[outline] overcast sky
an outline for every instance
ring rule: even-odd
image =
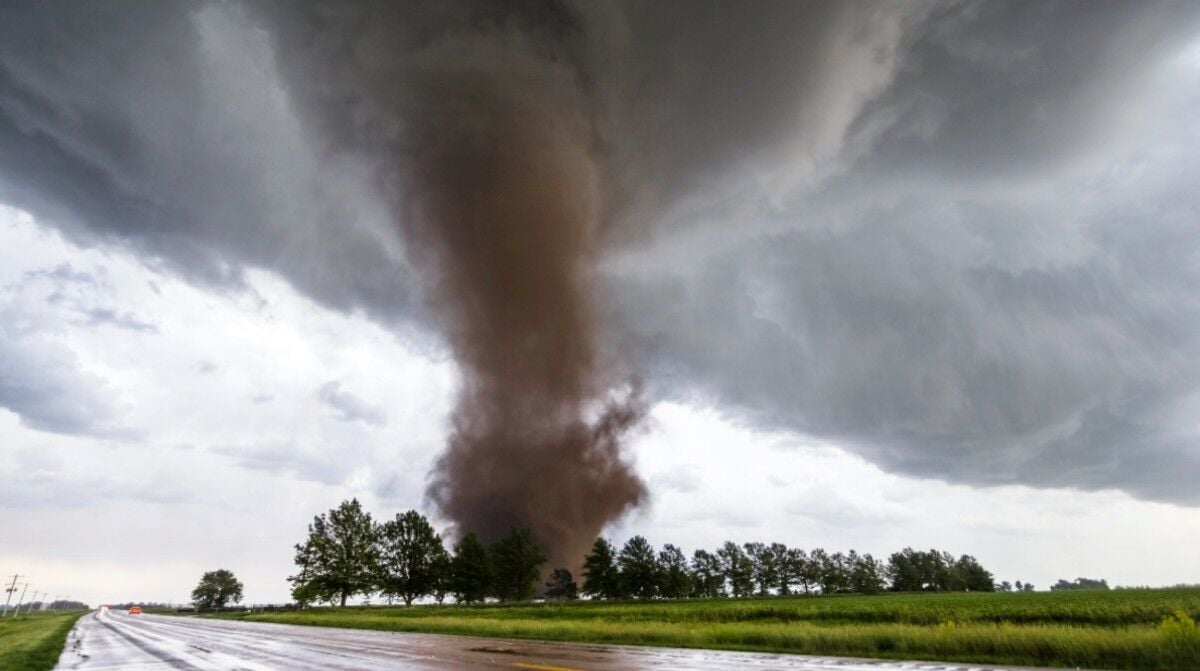
[[[973,554],[1000,579],[1048,583],[1083,575],[1131,585],[1200,581],[1200,269],[1200,5],[1189,3],[754,4],[640,3],[501,10],[491,5],[413,4],[396,16],[322,6],[123,3],[7,3],[0,11],[0,534],[0,573],[28,575],[33,588],[89,600],[185,600],[202,571],[225,567],[244,579],[248,602],[285,601],[293,551],[311,517],[354,495],[379,517],[417,507],[448,528],[425,497],[428,474],[447,443],[461,375],[403,221],[411,198],[404,159],[422,122],[448,114],[430,78],[468,70],[561,106],[585,131],[603,212],[591,287],[603,325],[598,344],[643,378],[651,413],[624,448],[649,500],[606,531],[619,542],[636,533],[691,549],[756,540],[884,555],[908,545]]]

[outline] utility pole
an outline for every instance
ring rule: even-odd
[[[22,576],[15,574],[12,576],[12,581],[9,587],[5,590],[7,593],[5,608],[5,614],[8,614],[11,597],[16,590],[15,588],[16,582]]]
[[[24,583],[21,594],[19,598],[18,603],[16,607],[16,614],[19,614],[20,610],[26,591],[28,587],[28,583]]]
[[[30,601],[26,603],[25,609],[25,613],[28,615],[32,611],[32,607],[37,598],[38,591],[36,590],[30,595]]]

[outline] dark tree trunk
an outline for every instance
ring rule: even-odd
[[[341,594],[341,606],[345,608],[347,600],[348,596],[348,593],[343,591]]]

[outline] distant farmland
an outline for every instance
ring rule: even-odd
[[[1200,669],[1200,631],[1194,621],[1200,618],[1200,589],[1015,593],[959,593],[704,600],[633,603],[577,602],[515,605],[313,608],[305,611],[224,616],[259,621],[355,628],[551,640],[784,652],[810,654],[1109,669],[1154,669],[1180,671]]]

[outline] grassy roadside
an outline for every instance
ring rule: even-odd
[[[1157,669],[1163,671],[1200,670],[1200,632],[1193,620],[1200,619],[1200,589],[1112,592],[1009,594],[935,594],[630,603],[597,603],[349,608],[316,608],[298,612],[223,615],[231,618],[307,625],[550,640],[744,650],[831,655],[1105,669]]]
[[[41,671],[52,669],[56,664],[62,652],[68,633],[75,623],[87,611],[74,611],[65,613],[36,613],[14,617],[0,617],[0,671]]]

